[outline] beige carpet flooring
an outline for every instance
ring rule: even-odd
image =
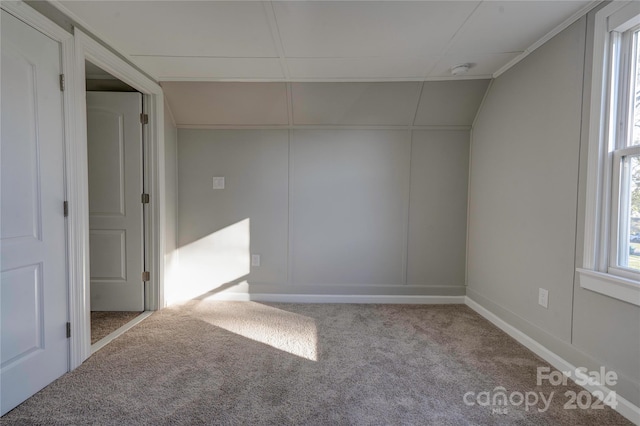
[[[135,318],[142,313],[140,312],[100,311],[91,311],[91,344],[95,343]]]
[[[609,408],[566,410],[564,392],[583,390],[574,385],[564,386],[536,385],[536,368],[547,364],[464,305],[437,305],[271,304],[198,300],[157,312],[88,359],[81,367],[67,374],[3,417],[2,425],[60,424],[133,425],[448,425],[626,425],[631,423]],[[502,386],[508,396],[516,392],[542,392],[552,402],[546,411],[542,402],[525,410],[525,405],[488,406],[464,404],[466,393],[498,392]]]

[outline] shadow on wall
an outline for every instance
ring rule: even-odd
[[[165,290],[165,298],[168,305],[178,302],[192,299],[212,291],[218,292],[233,286],[248,286],[247,279],[250,272],[250,218],[242,220],[189,243],[179,248],[179,279],[174,281],[174,285]]]

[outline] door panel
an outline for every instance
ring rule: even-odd
[[[142,125],[139,120],[142,109],[142,98],[140,93],[98,92],[87,92],[87,118],[89,182],[91,300],[91,311],[144,311],[143,254],[143,206],[140,198],[143,191],[142,170]]]
[[[3,295],[11,294],[11,296],[2,299],[2,306],[3,315],[10,317],[12,322],[20,324],[22,331],[3,336],[1,355],[3,362],[10,363],[14,360],[18,360],[23,354],[27,354],[42,347],[44,339],[44,331],[40,320],[41,312],[40,308],[43,304],[42,296],[43,292],[42,283],[42,263],[31,265],[27,265],[10,270],[2,272],[0,278],[2,283]]]
[[[95,280],[110,281],[127,281],[126,260],[126,234],[124,230],[90,230],[90,236],[91,258],[100,259],[92,264],[91,275]]]
[[[68,311],[66,272],[65,221],[63,214],[64,191],[62,98],[59,86],[60,62],[60,45],[6,12],[1,11],[1,97],[0,187],[0,266],[0,332],[0,412],[5,413],[67,371],[69,346],[66,331]]]
[[[92,216],[125,216],[125,195],[124,132],[124,124],[123,115],[117,112],[99,110],[93,105],[89,111],[88,121],[90,141],[89,158],[90,171],[89,178],[90,191],[89,196],[89,208]],[[98,100],[96,94],[88,94],[92,99],[92,104]],[[106,141],[108,143],[97,143]]]

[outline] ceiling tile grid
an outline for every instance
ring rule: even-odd
[[[585,12],[595,1],[519,1],[273,1],[99,1],[59,1],[54,4],[85,28],[108,43],[142,69],[160,81],[196,80],[279,81],[367,81],[422,80],[451,78],[450,68],[460,63],[472,63],[467,78],[487,78],[511,62],[554,29]]]
[[[285,56],[291,58],[399,57],[409,57],[438,55],[473,11],[479,2],[475,1],[432,2],[317,2],[274,2],[276,17],[282,40]]]

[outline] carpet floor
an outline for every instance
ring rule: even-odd
[[[135,318],[141,314],[141,312],[99,311],[91,311],[91,344],[94,344],[111,333]]]
[[[570,382],[567,386],[536,385],[537,368],[549,365],[464,305],[265,304],[261,303],[194,300],[182,305],[160,310],[89,358],[82,366],[60,378],[3,417],[2,425],[52,424],[147,425],[210,424],[231,425],[329,425],[338,424],[369,425],[626,425],[631,423],[609,408],[565,409],[566,392],[581,392],[580,388]],[[506,405],[497,397],[502,392],[507,394]],[[533,405],[533,392],[542,397]]]

